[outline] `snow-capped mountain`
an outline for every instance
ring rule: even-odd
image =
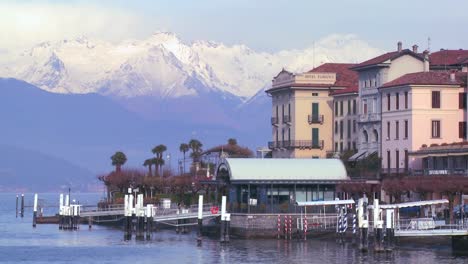
[[[164,32],[157,32],[147,39],[141,40],[129,40],[117,43],[88,39],[84,37],[52,43],[42,43],[20,54],[12,61],[0,68],[0,76],[18,78],[36,85],[45,90],[58,93],[88,93],[93,92],[120,98],[128,98],[146,96],[161,98],[173,98],[199,95],[205,93],[217,93],[239,97],[242,101],[246,101],[271,82],[272,77],[283,68],[297,72],[305,71],[326,62],[357,62],[378,54],[379,50],[353,35],[332,35],[318,41],[312,47],[302,50],[286,50],[275,53],[257,52],[244,45],[235,45],[229,46],[219,43],[204,41],[196,41],[192,43],[185,43],[175,34]]]

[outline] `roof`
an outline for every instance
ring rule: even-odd
[[[414,156],[422,157],[435,156],[453,156],[468,155],[468,142],[463,141],[461,142],[456,142],[449,144],[444,143],[440,145],[435,144],[428,146],[423,146],[418,150],[409,152],[409,155]]]
[[[432,67],[433,66],[438,65],[438,66],[449,65],[458,65],[467,63],[468,59],[468,50],[465,50],[462,49],[458,50],[441,50],[430,54],[429,60]]]
[[[412,73],[406,74],[392,81],[386,83],[379,88],[383,89],[391,87],[407,85],[459,85],[463,84],[464,76],[467,74],[461,72],[455,73],[455,81],[450,81],[450,72],[444,71],[432,71],[428,72],[422,72]]]
[[[354,71],[349,68],[357,65],[350,63],[325,63],[309,71],[310,72],[331,72],[336,73],[336,83],[332,86],[343,87],[358,87],[358,74]]]
[[[446,199],[441,199],[439,200],[428,200],[424,201],[408,202],[396,204],[392,204],[380,205],[379,207],[382,209],[392,209],[399,208],[414,207],[423,206],[441,204],[445,204],[450,202]]]
[[[331,94],[334,96],[350,94],[358,94],[359,89],[357,85],[355,86],[353,86],[343,89],[331,91],[333,92]]]
[[[222,169],[227,169],[229,176],[230,182],[241,181],[260,181],[265,182],[292,181],[296,182],[305,181],[309,182],[314,181],[339,181],[348,180],[346,170],[341,160],[337,159],[254,159],[242,158],[238,159],[228,158],[221,162],[217,169],[217,173]]]
[[[421,54],[415,53],[408,49],[405,49],[400,52],[398,51],[389,52],[378,56],[368,60],[360,63],[351,68],[357,70],[384,63],[390,60],[390,61],[400,57],[404,55],[410,55],[421,60],[423,60],[423,58]]]
[[[357,202],[356,201],[349,199],[351,200],[336,200],[318,201],[313,201],[301,202],[297,202],[297,205],[300,206],[317,206],[336,205],[353,205]]]

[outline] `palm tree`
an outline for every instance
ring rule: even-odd
[[[155,154],[156,158],[156,160],[155,162],[157,174],[159,174],[159,170],[163,167],[161,166],[164,165],[163,153],[167,150],[167,147],[165,145],[161,144],[159,145],[158,145],[152,149],[152,153]]]
[[[190,149],[189,145],[185,143],[181,143],[179,149],[183,154],[183,163],[184,161],[183,168],[183,173],[185,173],[185,156],[186,152]]]
[[[122,152],[120,151],[116,151],[114,155],[111,156],[112,164],[114,167],[115,165],[115,170],[116,172],[120,172],[121,170],[121,166],[125,164],[127,160],[127,159],[126,155]]]
[[[192,151],[191,155],[193,159],[193,162],[197,162],[199,158],[202,151],[202,146],[203,146],[201,142],[200,141],[195,139],[191,139],[188,144],[190,148]]]
[[[153,176],[152,170],[152,166],[153,164],[152,159],[146,159],[143,164],[143,166],[146,166],[144,167],[148,166],[149,171],[148,174],[150,177]]]

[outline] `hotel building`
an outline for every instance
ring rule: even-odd
[[[350,87],[354,84],[349,82],[349,74],[353,74],[348,68],[352,65],[346,64],[326,63],[308,72],[296,74],[283,70],[272,80],[272,88],[266,91],[272,98],[272,140],[269,144],[273,158],[326,158],[328,152],[333,151],[333,98],[330,93]]]

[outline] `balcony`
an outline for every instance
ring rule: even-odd
[[[286,124],[291,123],[291,116],[287,115],[284,115],[283,118],[283,123]]]
[[[359,122],[363,123],[364,122],[379,122],[380,120],[380,114],[378,113],[369,113],[367,114],[363,114],[359,115]]]
[[[273,126],[277,126],[278,124],[278,118],[276,117],[271,117],[271,123]]]
[[[324,116],[322,115],[308,115],[308,123],[311,124],[323,124],[324,118]]]
[[[304,149],[321,149],[321,151],[324,147],[324,140],[320,140],[317,142],[310,140],[292,140],[290,141],[274,141],[268,142],[268,147],[271,149],[291,149],[295,148]]]

